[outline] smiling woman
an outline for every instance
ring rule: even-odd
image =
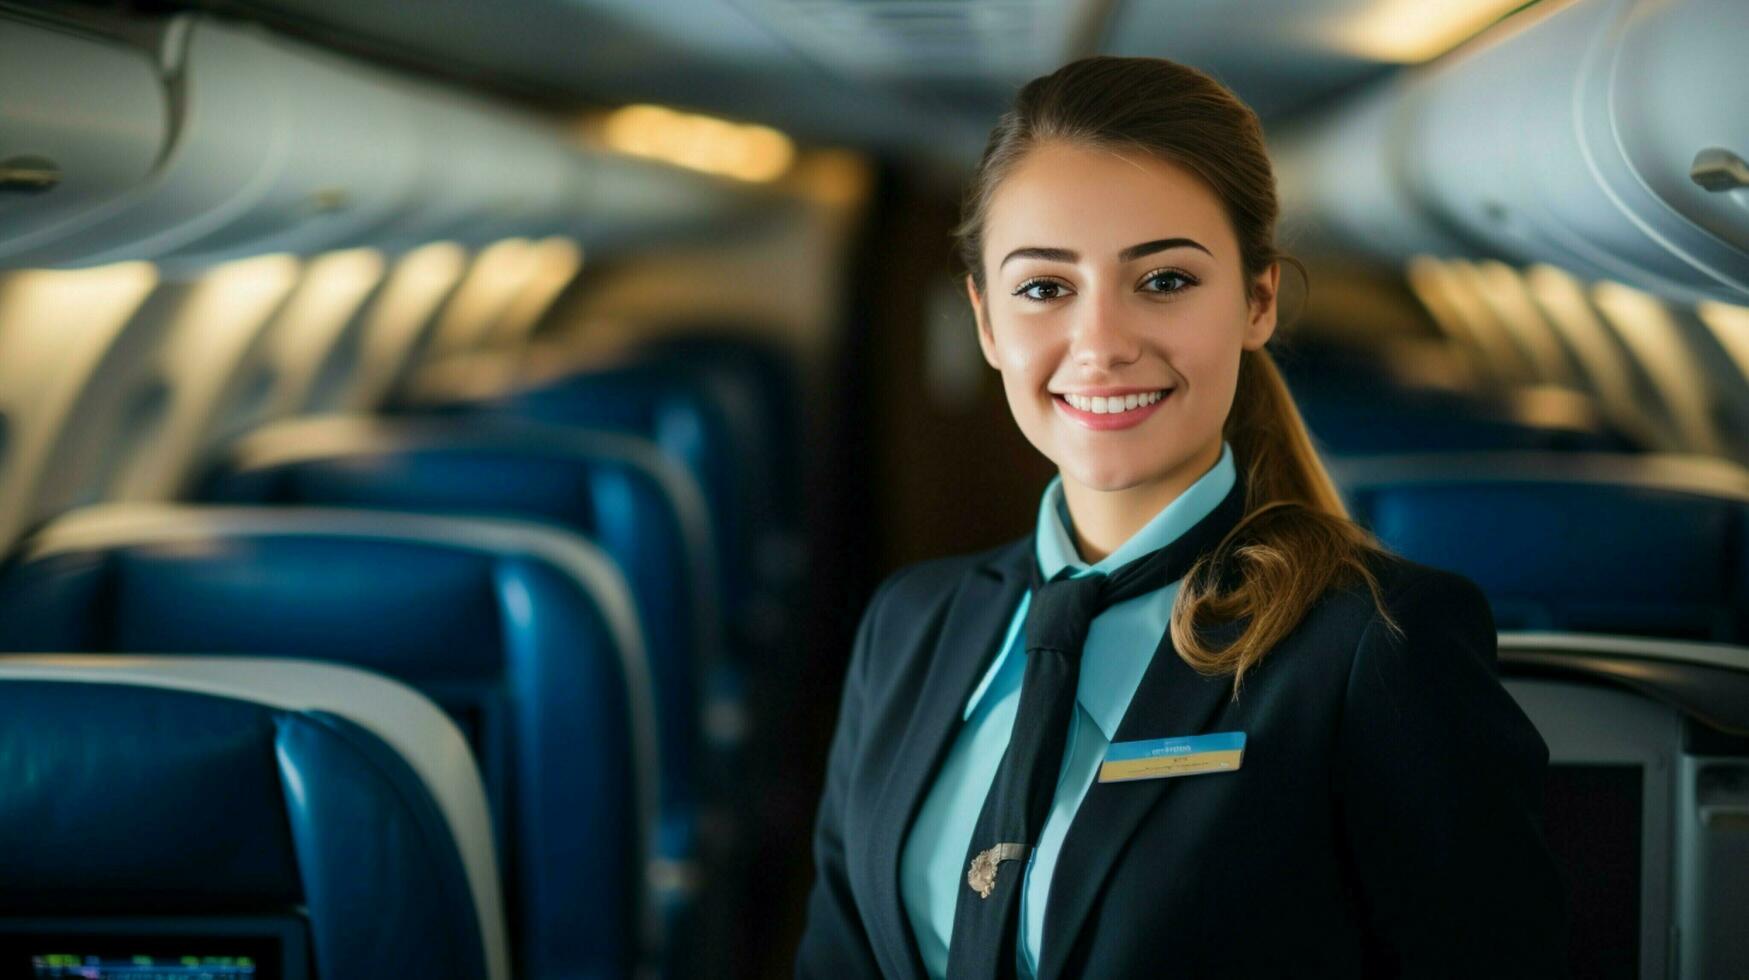
[[[1276,331],[1280,274],[1274,182],[1255,115],[1208,75],[1162,59],[1092,58],[1031,82],[995,128],[969,192],[958,236],[980,344],[1021,432],[1059,471],[1044,493],[1034,534],[991,552],[924,563],[895,573],[869,603],[852,657],[815,834],[817,876],[797,968],[806,977],[1208,976],[1561,975],[1565,896],[1541,832],[1546,745],[1495,676],[1495,632],[1487,602],[1469,580],[1388,554],[1349,519],[1266,349]]]
[[[1077,544],[1088,559],[1102,558],[1216,463],[1221,453],[1221,422],[1229,415],[1241,352],[1260,349],[1275,331],[1278,266],[1270,265],[1256,280],[1256,302],[1248,303],[1236,239],[1219,203],[1196,176],[1173,162],[1054,140],[1030,152],[1002,181],[987,206],[983,250],[1003,256],[981,289],[977,273],[966,277],[985,358],[1001,373],[1013,417],[1032,444],[1061,469],[1070,511],[1089,516],[1077,522]],[[1047,248],[1021,244],[1036,239],[1062,243]]]

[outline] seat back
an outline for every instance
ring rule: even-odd
[[[0,573],[0,650],[245,653],[353,663],[405,680],[445,707],[471,737],[500,826],[522,972],[626,972],[640,953],[640,938],[653,943],[643,882],[655,809],[653,712],[642,644],[622,576],[598,550],[575,536],[516,523],[369,512],[148,506],[90,508],[46,525]]]
[[[1749,964],[1749,936],[1741,928],[1742,909],[1749,900],[1749,788],[1749,647],[1589,634],[1507,632],[1500,635],[1500,662],[1507,688],[1537,726],[1550,750],[1544,830],[1568,888],[1569,966],[1573,976],[1739,976]]]
[[[725,611],[733,618],[744,608],[751,592],[743,560],[753,549],[754,523],[748,519],[761,508],[751,487],[757,461],[740,457],[733,419],[738,398],[719,381],[701,378],[647,364],[632,363],[568,376],[463,405],[445,406],[456,410],[501,415],[593,430],[627,433],[646,438],[687,468],[705,496],[718,549],[717,583]]]
[[[742,479],[749,483],[744,495],[756,510],[747,515],[753,544],[747,558],[754,585],[742,622],[750,644],[760,651],[780,651],[787,656],[798,655],[799,609],[803,608],[803,573],[809,560],[802,532],[808,476],[801,460],[804,438],[799,385],[794,358],[780,344],[745,334],[715,332],[666,333],[634,346],[629,356],[649,369],[670,371],[698,379],[726,406]]]
[[[30,961],[95,956],[133,966],[143,947],[186,970],[186,955],[206,967],[236,967],[242,958],[288,976],[341,980],[386,976],[504,980],[509,964],[489,815],[479,779],[462,735],[436,707],[412,690],[376,674],[334,665],[240,658],[0,655],[0,839],[0,974],[31,975]]]
[[[689,332],[659,334],[634,346],[633,357],[645,363],[718,377],[739,390],[738,399],[746,404],[731,414],[738,440],[760,446],[759,457],[768,461],[761,469],[779,523],[800,519],[803,479],[800,455],[803,440],[800,384],[795,359],[780,343],[745,334],[706,329]]]
[[[701,494],[688,475],[648,442],[632,437],[509,420],[460,423],[336,416],[283,423],[256,431],[236,444],[198,490],[202,499],[223,503],[342,506],[451,512],[535,520],[581,534],[604,551],[625,575],[644,639],[653,680],[660,738],[662,833],[658,851],[669,858],[691,854],[696,793],[696,755],[701,711],[700,676],[717,662],[720,645],[709,520]]]
[[[1485,589],[1502,629],[1561,630],[1741,642],[1749,627],[1749,475],[1729,463],[1680,457],[1567,454],[1468,454],[1403,457],[1333,467],[1356,515],[1387,546],[1415,560],[1460,572]]]

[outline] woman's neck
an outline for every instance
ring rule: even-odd
[[[1063,475],[1062,486],[1070,516],[1075,545],[1083,561],[1092,564],[1104,559],[1133,536],[1217,464],[1222,455],[1222,444],[1218,439],[1211,449],[1198,454],[1182,466],[1158,480],[1118,490],[1106,491],[1089,488]]]

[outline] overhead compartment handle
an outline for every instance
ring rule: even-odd
[[[1701,151],[1694,159],[1690,175],[1696,184],[1711,192],[1726,192],[1749,187],[1749,164],[1736,154],[1723,148],[1713,147]]]
[[[0,161],[0,193],[15,194],[36,194],[50,190],[61,182],[61,171],[55,163],[45,158],[29,156],[20,156]]]

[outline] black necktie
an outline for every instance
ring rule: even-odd
[[[967,855],[966,887],[959,892],[950,942],[947,976],[950,980],[991,980],[1015,976],[1018,913],[1026,863],[1048,816],[1073,715],[1082,648],[1092,621],[1106,607],[1164,586],[1180,578],[1201,555],[1213,549],[1243,514],[1244,490],[1238,481],[1217,507],[1170,544],[1127,563],[1111,574],[1068,578],[1068,568],[1046,583],[1035,559],[1032,563],[1033,593],[1025,623],[1026,661],[1019,701],[1008,744],[976,824]]]

